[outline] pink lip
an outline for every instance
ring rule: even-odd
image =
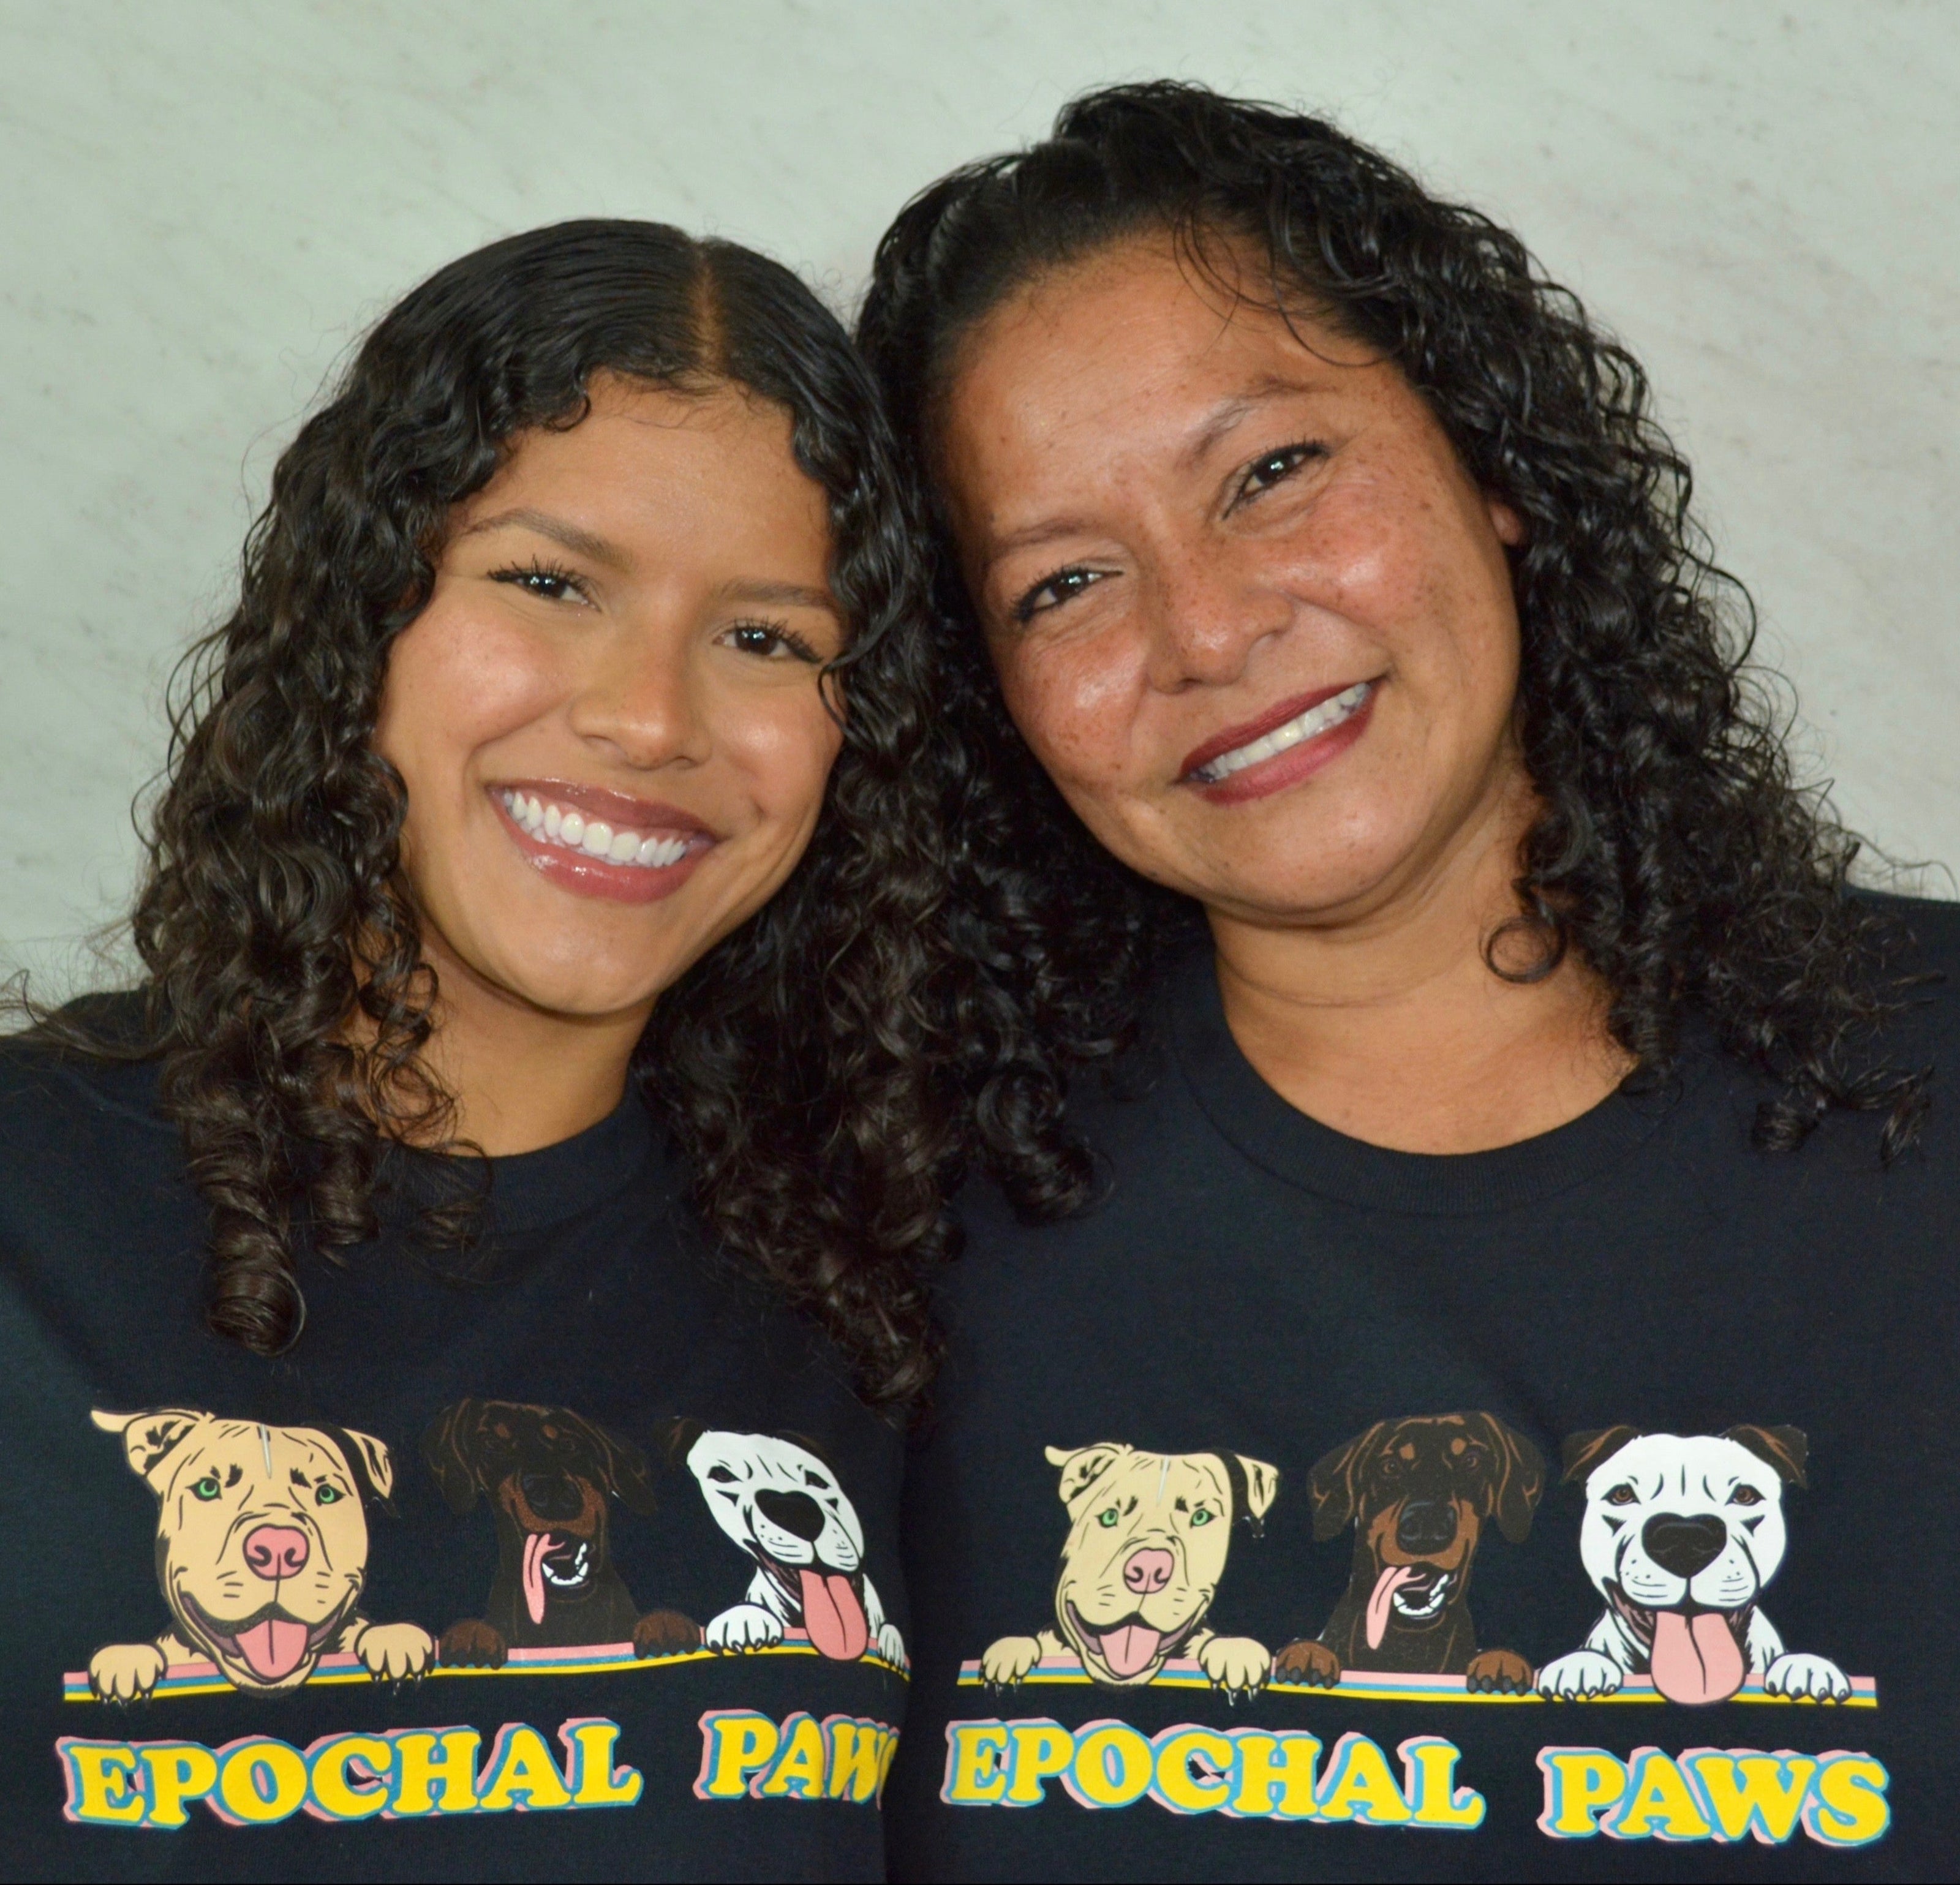
[[[1223,754],[1249,744],[1355,685],[1348,681],[1288,699],[1253,720],[1222,732],[1186,755],[1179,780],[1211,803],[1228,806],[1272,795],[1317,772],[1356,742],[1366,730],[1380,689],[1378,679],[1360,707],[1328,731],[1215,783],[1201,783],[1190,775]]]
[[[643,800],[607,788],[549,780],[509,780],[498,782],[486,789],[495,812],[526,860],[542,877],[573,893],[622,903],[642,904],[659,901],[679,890],[720,840],[698,818],[671,805]],[[502,801],[504,791],[520,792],[638,833],[642,838],[655,836],[688,840],[688,852],[675,864],[658,868],[606,862],[533,838],[516,823]]]

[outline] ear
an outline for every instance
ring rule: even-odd
[[[391,1455],[388,1447],[379,1439],[355,1430],[333,1429],[333,1437],[342,1442],[356,1476],[364,1477],[369,1489],[378,1500],[386,1504],[391,1494],[393,1473]]]
[[[1119,1461],[1131,1454],[1135,1450],[1125,1443],[1102,1442],[1072,1450],[1048,1447],[1044,1451],[1049,1463],[1061,1470],[1058,1494],[1065,1505]]]
[[[1640,1430],[1627,1425],[1618,1425],[1605,1429],[1576,1432],[1568,1436],[1563,1443],[1561,1454],[1563,1469],[1561,1483],[1567,1483],[1586,1477],[1592,1470],[1631,1442],[1641,1437]]]
[[[440,1412],[425,1431],[421,1442],[421,1452],[447,1505],[459,1517],[472,1510],[480,1489],[472,1446],[480,1409],[479,1402],[466,1398]]]
[[[1500,1464],[1491,1501],[1502,1536],[1513,1544],[1522,1543],[1529,1533],[1535,1511],[1545,1486],[1545,1466],[1542,1454],[1531,1442],[1487,1412],[1471,1416],[1497,1454]]]
[[[1722,1437],[1739,1443],[1774,1468],[1785,1483],[1806,1487],[1807,1438],[1803,1432],[1789,1425],[1765,1427],[1753,1425],[1740,1425],[1728,1429]]]
[[[1276,1467],[1242,1455],[1234,1456],[1244,1478],[1246,1513],[1255,1534],[1258,1531],[1260,1522],[1277,1496],[1280,1475]]]
[[[121,1436],[127,1465],[161,1498],[164,1488],[163,1468],[167,1459],[189,1432],[212,1416],[199,1410],[168,1407],[130,1414],[116,1414],[99,1410],[91,1411],[91,1422],[99,1430]]]
[[[644,1454],[632,1443],[620,1438],[597,1423],[566,1409],[553,1409],[553,1418],[574,1428],[593,1451],[606,1476],[609,1489],[630,1509],[642,1515],[651,1515],[654,1509],[654,1496],[650,1466]]]
[[[676,1416],[655,1422],[651,1429],[655,1450],[669,1465],[684,1469],[688,1454],[705,1429],[700,1420]]]
[[[1361,1463],[1386,1432],[1388,1422],[1379,1421],[1351,1441],[1325,1455],[1312,1468],[1309,1482],[1309,1496],[1313,1507],[1315,1539],[1321,1543],[1332,1539],[1356,1520],[1357,1502],[1356,1477]]]

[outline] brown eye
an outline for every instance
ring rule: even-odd
[[[1745,1484],[1736,1487],[1731,1494],[1729,1503],[1743,1506],[1753,1506],[1763,1503],[1763,1495],[1754,1487]]]
[[[1606,1496],[1605,1503],[1622,1507],[1637,1502],[1637,1494],[1630,1484],[1624,1483],[1612,1488]]]

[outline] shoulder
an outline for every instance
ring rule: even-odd
[[[1882,920],[1886,948],[1880,980],[1899,1007],[1886,1030],[1887,1044],[1894,1053],[1944,1059],[1949,1044],[1960,1044],[1960,903],[1863,892],[1858,899]]]
[[[38,1125],[55,1129],[87,1121],[103,1129],[173,1137],[175,1130],[156,1112],[158,1062],[140,1054],[144,1032],[144,1002],[140,994],[90,996],[67,1005],[42,1025],[0,1039],[0,1114],[8,1128],[0,1143],[12,1142],[17,1149],[0,1154],[8,1165],[18,1162],[23,1135],[30,1144]]]

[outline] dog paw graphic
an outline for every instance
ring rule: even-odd
[[[718,1651],[737,1651],[772,1645],[782,1640],[784,1625],[772,1612],[758,1604],[738,1604],[715,1616],[705,1632],[705,1646]]]
[[[1252,1639],[1213,1637],[1198,1652],[1197,1661],[1211,1683],[1233,1695],[1254,1693],[1265,1686],[1271,1674],[1273,1660],[1263,1645]]]
[[[880,1658],[900,1669],[908,1669],[909,1664],[902,1633],[896,1626],[888,1622],[880,1626],[877,1635],[875,1645],[876,1652]]]
[[[501,1633],[483,1620],[462,1620],[453,1624],[442,1634],[438,1653],[440,1662],[445,1667],[503,1667],[508,1659],[508,1645]]]
[[[374,1678],[397,1681],[422,1675],[436,1661],[437,1645],[428,1633],[416,1625],[403,1623],[391,1625],[371,1625],[362,1629],[351,1648]]]
[[[126,1702],[148,1697],[167,1670],[166,1658],[154,1644],[106,1645],[91,1658],[88,1672],[91,1688],[98,1698],[106,1701]]]
[[[1330,1647],[1315,1639],[1301,1639],[1284,1647],[1275,1661],[1274,1671],[1275,1680],[1314,1686],[1335,1687],[1341,1680],[1342,1666],[1338,1655]]]
[[[686,1653],[700,1647],[704,1636],[699,1626],[686,1615],[673,1610],[654,1610],[641,1616],[635,1627],[632,1639],[635,1654],[641,1658]]]
[[[989,1645],[981,1659],[981,1672],[986,1684],[996,1688],[1015,1686],[1023,1680],[1041,1661],[1042,1646],[1037,1638],[1028,1637],[1004,1637]]]
[[[1501,1650],[1482,1651],[1471,1660],[1465,1674],[1466,1689],[1472,1693],[1529,1693],[1533,1686],[1533,1672],[1530,1664],[1513,1652]]]
[[[1835,1664],[1825,1658],[1806,1654],[1784,1654],[1774,1661],[1762,1679],[1764,1693],[1796,1699],[1836,1702],[1846,1699],[1852,1692],[1849,1680]]]
[[[1604,1655],[1589,1650],[1580,1650],[1557,1658],[1539,1672],[1537,1685],[1539,1693],[1556,1699],[1585,1699],[1612,1694],[1622,1686],[1624,1673],[1618,1664]]]

